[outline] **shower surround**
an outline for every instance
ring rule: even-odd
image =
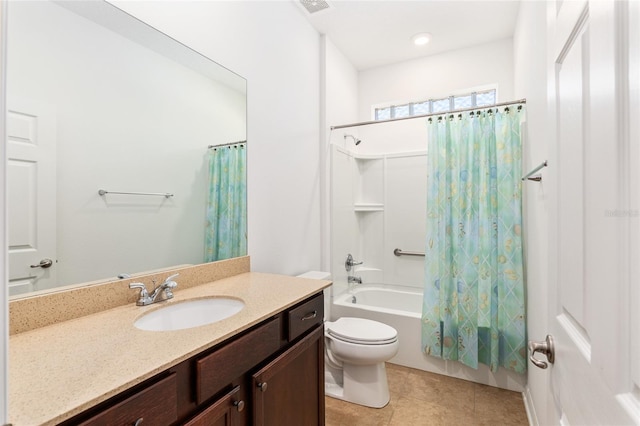
[[[427,154],[427,134],[424,120],[417,119],[361,127],[356,130],[333,130],[331,137],[331,256],[333,280],[331,314],[331,319],[347,316],[371,319],[385,323],[395,328],[399,332],[400,350],[390,362],[410,367],[516,391],[522,391],[526,382],[525,376],[501,369],[495,374],[482,364],[477,370],[453,361],[445,361],[422,353],[420,340],[422,297],[424,285],[424,256],[396,256],[393,250],[424,253],[426,234]],[[345,260],[349,253],[364,264],[354,267],[349,273],[345,269]],[[344,133],[352,134],[362,142],[357,146],[344,139]],[[363,284],[348,284],[348,275],[360,277]]]

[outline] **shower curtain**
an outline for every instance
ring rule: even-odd
[[[209,149],[209,185],[206,210],[205,248],[205,262],[247,255],[247,223],[246,184],[246,150],[244,145],[234,145]]]
[[[426,354],[460,362],[474,368],[480,363],[487,364],[494,373],[501,366],[520,373],[526,371],[526,337],[522,251],[521,188],[521,150],[520,123],[525,111],[520,107],[492,109],[428,119],[428,169],[426,273],[422,320],[422,345]]]

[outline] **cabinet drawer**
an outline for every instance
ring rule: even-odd
[[[321,292],[302,304],[288,311],[287,315],[288,325],[288,340],[291,341],[295,339],[313,327],[323,322],[324,312],[324,300],[323,293]]]
[[[174,372],[167,377],[139,391],[122,401],[102,411],[79,425],[89,425],[94,426],[103,425],[107,426],[116,425],[134,425],[138,420],[143,419],[139,424],[152,425],[169,425],[177,420],[177,399],[176,376]]]
[[[280,334],[281,324],[280,317],[276,317],[255,329],[196,361],[197,393],[197,403],[200,404],[218,392],[232,381],[252,368],[280,349]]]

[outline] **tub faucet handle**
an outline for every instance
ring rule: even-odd
[[[345,268],[347,272],[350,272],[353,266],[360,265],[364,264],[363,263],[362,261],[358,262],[356,262],[351,254],[348,254],[347,258],[345,262]]]

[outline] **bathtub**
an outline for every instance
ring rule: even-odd
[[[393,327],[398,331],[399,349],[397,354],[388,362],[413,368],[436,373],[515,391],[522,392],[526,383],[526,376],[501,369],[496,373],[492,373],[487,366],[480,364],[477,370],[454,361],[447,361],[434,357],[425,355],[421,349],[421,318],[423,294],[421,289],[414,287],[386,284],[364,284],[355,286],[352,291],[343,293],[334,297],[331,305],[330,312],[332,320],[342,317],[353,317],[369,319],[387,324]]]
[[[421,317],[422,301],[422,293],[419,289],[415,288],[401,286],[379,285],[372,284],[354,287],[356,288],[350,292],[346,292],[334,300],[334,304],[347,309],[364,310],[370,312],[379,312],[394,315],[405,316],[418,319]]]

